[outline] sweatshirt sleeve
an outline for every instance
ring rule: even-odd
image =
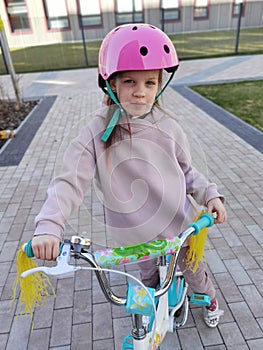
[[[63,240],[65,225],[74,209],[80,205],[83,199],[86,190],[90,184],[94,176],[95,166],[95,161],[92,143],[92,141],[86,144],[81,140],[85,139],[82,135],[72,141],[66,151],[64,156],[62,170],[59,176],[55,177],[48,187],[47,198],[40,212],[35,219],[36,229],[34,235],[49,234],[53,235]]]
[[[206,205],[211,199],[219,197],[223,199],[223,196],[218,192],[216,184],[208,181],[203,174],[202,174],[196,169],[192,165],[192,163],[189,144],[185,134],[184,134],[182,130],[182,134],[180,140],[180,144],[179,151],[177,157],[181,168],[184,173],[185,177],[186,189],[186,194],[192,196],[199,205]]]

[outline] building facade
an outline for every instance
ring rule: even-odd
[[[110,30],[119,24],[134,22],[141,22],[150,23],[162,29],[167,33],[179,33],[231,29],[236,29],[240,10],[242,8],[242,28],[257,27],[263,27],[263,0],[243,0],[242,7],[240,5],[240,0],[0,0],[0,12],[8,42],[10,47],[23,47],[56,43],[81,41],[84,35],[86,40],[102,39]]]

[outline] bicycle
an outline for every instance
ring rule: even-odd
[[[196,235],[204,228],[212,226],[214,222],[214,218],[205,212],[201,217],[178,236],[151,242],[117,248],[98,250],[93,253],[90,252],[91,246],[91,240],[74,235],[70,240],[65,240],[60,249],[60,254],[56,259],[57,265],[53,267],[41,266],[22,272],[22,279],[35,272],[42,272],[48,275],[60,275],[84,269],[90,269],[94,270],[105,297],[113,304],[125,307],[127,312],[132,315],[132,329],[130,334],[123,339],[122,350],[154,350],[159,347],[168,332],[173,332],[178,328],[184,326],[187,320],[189,309],[189,302],[207,307],[210,303],[210,299],[207,295],[197,294],[188,295],[188,285],[183,276],[182,272],[177,269],[177,263],[181,248],[186,240],[192,235]],[[112,270],[112,266],[136,262],[157,257],[159,258],[160,287],[156,289],[145,287],[138,279],[128,274],[127,275],[136,281],[128,283],[127,297],[120,297],[112,292],[105,272],[109,271],[124,274],[124,272]],[[28,257],[34,257],[30,240],[22,247]],[[91,266],[71,264],[71,258],[75,260],[82,259]]]

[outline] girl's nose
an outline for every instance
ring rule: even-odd
[[[139,85],[134,89],[133,95],[136,97],[143,97],[145,96],[145,92],[143,86]]]

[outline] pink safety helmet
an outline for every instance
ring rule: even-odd
[[[117,72],[133,70],[147,70],[164,69],[169,72],[174,73],[177,69],[179,65],[179,62],[176,51],[171,41],[166,34],[156,27],[148,24],[125,24],[117,27],[107,34],[102,43],[100,48],[98,66],[98,72],[99,76],[98,82],[100,87],[104,90],[105,88],[105,81],[109,79],[111,75]]]

